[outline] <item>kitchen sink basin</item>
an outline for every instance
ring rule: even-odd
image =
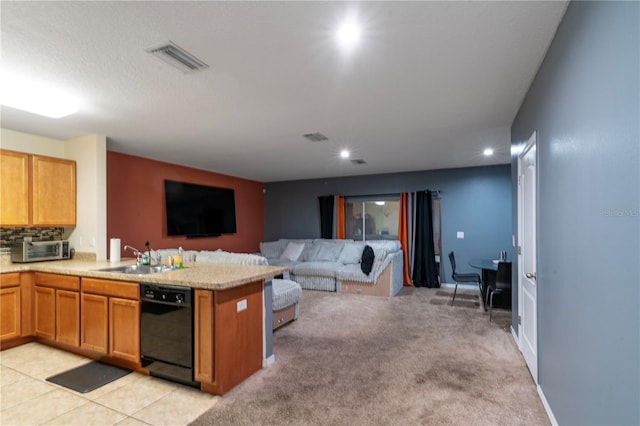
[[[143,275],[155,273],[166,272],[171,270],[171,268],[167,266],[161,265],[152,266],[148,265],[130,265],[128,266],[123,266],[98,269],[95,271],[118,273],[136,275]]]

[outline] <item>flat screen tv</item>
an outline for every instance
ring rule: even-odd
[[[235,202],[235,194],[233,189],[215,187],[165,180],[165,199],[167,236],[186,236],[190,238],[219,236],[223,234],[236,233]]]

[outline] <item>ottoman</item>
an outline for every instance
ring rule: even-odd
[[[272,323],[272,329],[274,330],[289,322],[298,318],[299,314],[299,302],[302,292],[301,286],[296,282],[286,279],[272,279],[272,304],[273,308]]]

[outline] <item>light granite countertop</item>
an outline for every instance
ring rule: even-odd
[[[121,266],[134,265],[136,260],[124,260],[120,262],[98,261],[91,261],[71,259],[71,260],[50,261],[29,263],[7,263],[0,265],[0,273],[31,271],[96,278],[133,282],[140,282],[173,285],[212,290],[224,290],[250,283],[257,280],[270,279],[287,271],[287,267],[225,264],[187,263],[184,269],[180,269],[150,274],[138,275],[100,271],[98,269],[109,268]]]

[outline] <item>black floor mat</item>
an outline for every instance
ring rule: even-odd
[[[98,362],[92,362],[50,377],[45,380],[82,393],[86,393],[98,388],[130,373],[132,371]]]

